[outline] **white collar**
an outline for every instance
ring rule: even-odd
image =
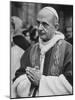
[[[60,32],[56,31],[56,32],[52,39],[47,42],[43,42],[39,37],[39,44],[41,51],[42,56],[43,55],[51,48],[55,45],[58,40],[63,39],[64,39],[64,35]]]

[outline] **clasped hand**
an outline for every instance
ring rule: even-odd
[[[27,66],[26,71],[27,76],[31,82],[32,83],[36,86],[39,86],[39,84],[41,77],[41,73],[39,69],[38,68],[34,68],[28,67]]]

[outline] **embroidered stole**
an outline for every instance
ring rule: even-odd
[[[50,75],[54,76],[58,76],[62,73],[63,67],[64,56],[66,44],[64,40],[60,40],[53,46],[55,47],[53,47],[49,50],[48,51],[47,53],[46,51],[45,57],[43,71],[43,75],[47,75],[46,76]],[[30,55],[30,61],[32,65],[32,67],[39,66],[39,70],[40,68],[40,50],[38,42],[36,45],[35,44],[31,50]]]

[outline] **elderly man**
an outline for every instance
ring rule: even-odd
[[[21,65],[20,69],[16,71],[15,77],[13,81],[14,81],[12,88],[11,94],[12,98],[15,97],[24,97],[41,96],[46,96],[59,95],[72,94],[72,81],[73,83],[72,76],[72,48],[71,44],[70,44],[64,40],[64,35],[60,32],[56,31],[58,30],[58,22],[59,18],[57,13],[55,9],[51,7],[46,7],[42,9],[41,9],[37,16],[38,33],[39,35],[39,42],[27,49],[27,50],[24,54],[21,59]]]

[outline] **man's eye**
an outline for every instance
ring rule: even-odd
[[[42,24],[45,28],[46,27],[49,25],[45,22],[42,22]]]
[[[40,22],[38,21],[36,21],[38,26],[40,25]]]

